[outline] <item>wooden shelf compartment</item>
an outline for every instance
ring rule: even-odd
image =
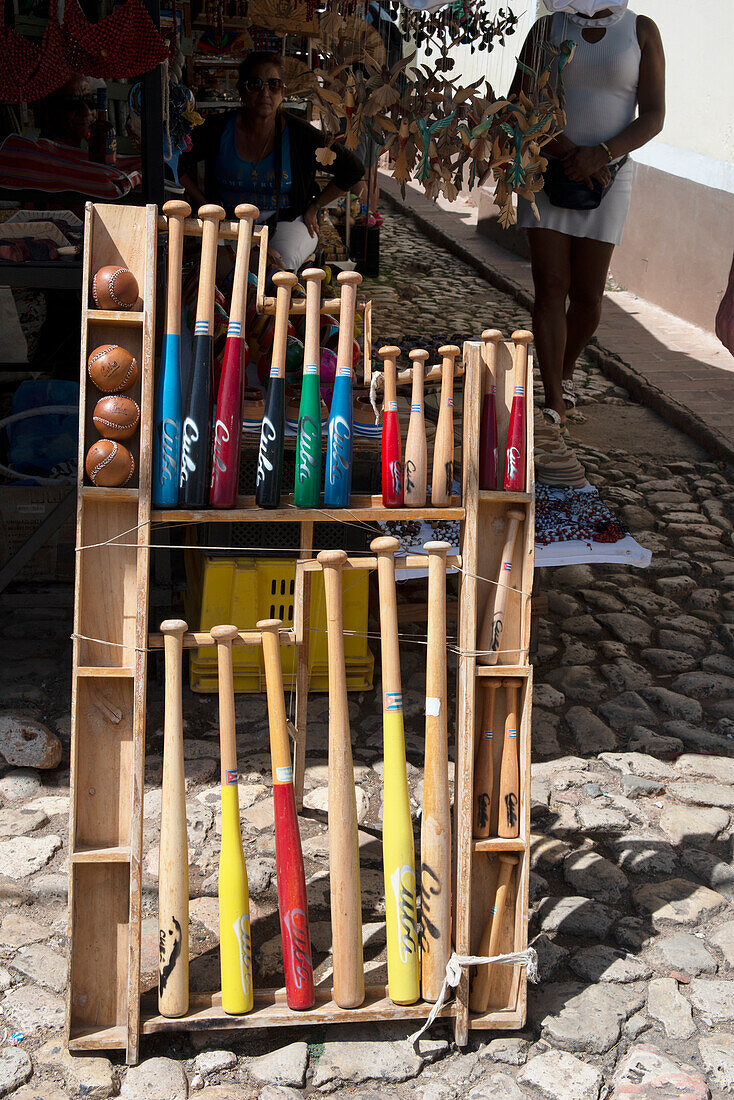
[[[127,848],[130,843],[130,814],[132,794],[133,728],[134,683],[131,677],[83,677],[76,682],[76,715],[77,753],[74,795],[76,813],[72,838],[73,851]]]
[[[529,353],[524,384],[526,444],[525,465],[525,484],[523,493],[505,493],[503,489],[505,472],[507,431],[514,393],[514,365],[513,356],[514,346],[511,341],[502,341],[498,343],[496,389],[497,435],[498,444],[497,465],[497,492],[479,491],[479,500],[494,496],[506,502],[529,503],[532,499],[534,489],[533,424],[533,357]],[[478,347],[482,362],[480,380],[479,407],[481,411],[484,398],[489,389],[490,379],[484,356],[484,345],[470,342],[468,347]]]
[[[93,666],[130,668],[134,661],[136,649],[136,620],[138,608],[136,590],[138,526],[138,502],[131,500],[119,500],[113,504],[103,496],[84,495],[77,544],[77,621],[74,632],[80,635],[78,662],[79,666]]]
[[[527,667],[529,660],[532,585],[534,561],[534,530],[532,505],[514,505],[516,509],[526,514],[520,525],[515,542],[511,572],[503,574],[503,581],[510,589],[506,603],[504,623],[496,666],[484,665],[477,657],[477,669],[487,668],[502,669],[507,676],[510,668]],[[478,514],[477,568],[473,571],[477,574],[477,647],[483,618],[487,605],[494,606],[507,526],[507,513],[513,507],[505,502],[492,500],[479,503]]]
[[[86,330],[83,334],[83,354],[85,363],[96,348],[108,344],[121,346],[134,357],[138,365],[138,375],[134,384],[124,392],[124,396],[131,398],[142,408],[143,373],[142,366],[146,333],[142,323],[135,327],[100,317],[101,311],[89,311]],[[84,476],[84,492],[115,503],[119,500],[137,501],[140,481],[140,441],[141,423],[133,435],[122,443],[133,455],[135,467],[131,480],[126,486],[107,488],[94,486],[88,477]],[[84,438],[83,451],[85,456],[90,447],[101,438],[92,418],[97,401],[106,395],[91,381],[87,368],[84,375],[84,385],[79,407],[84,409]],[[79,469],[84,472],[83,457]],[[131,314],[142,319],[144,314]]]
[[[293,1011],[287,1007],[284,988],[255,990],[253,1012],[240,1016],[227,1015],[222,1009],[220,992],[191,995],[189,1011],[185,1016],[175,1019],[162,1017],[157,1012],[157,1003],[153,995],[142,999],[142,1034],[149,1034],[181,1030],[186,1031],[241,1028],[279,1027],[308,1024],[347,1023],[412,1019],[417,1020],[425,1019],[433,1008],[432,1004],[422,1001],[412,1005],[396,1005],[388,997],[384,986],[367,986],[364,1004],[356,1009],[340,1009],[333,1000],[331,990],[317,990],[315,1007],[305,1011]],[[452,1018],[455,1010],[453,1002],[449,1002],[440,1012],[442,1018]]]
[[[445,507],[407,508],[387,508],[382,505],[382,496],[378,494],[352,497],[347,508],[296,508],[292,496],[284,496],[279,507],[274,509],[264,509],[256,506],[254,497],[239,497],[237,507],[230,509],[202,509],[198,510],[176,509],[153,510],[151,517],[153,523],[270,522],[339,522],[349,523],[367,520],[380,521],[411,519],[462,520],[466,514],[457,496],[453,498],[451,504]]]
[[[524,678],[514,678],[522,685],[519,697],[518,729],[517,744],[520,777],[518,838],[511,841],[512,845],[518,845],[520,838],[529,839],[529,767],[531,732],[532,671],[528,669]],[[489,830],[489,840],[500,841],[498,834],[498,813],[500,801],[500,777],[506,715],[506,692],[501,686],[495,692],[494,700],[493,749],[493,784]],[[477,689],[475,695],[474,742],[472,756],[475,760],[482,734],[482,715],[484,691]],[[524,850],[525,844],[505,850]],[[474,789],[474,776],[472,768],[472,792]],[[501,849],[490,847],[489,851]],[[473,845],[481,842],[473,840]]]

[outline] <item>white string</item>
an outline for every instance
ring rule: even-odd
[[[526,965],[528,979],[535,984],[539,979],[537,960],[537,954],[534,948],[530,947],[524,951],[493,956],[478,956],[470,955],[462,956],[452,953],[446,965],[446,971],[439,996],[422,1028],[408,1039],[414,1047],[420,1038],[432,1025],[442,1008],[450,988],[457,988],[462,976],[462,968],[470,966],[491,964],[506,965]]]

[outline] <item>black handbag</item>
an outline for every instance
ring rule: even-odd
[[[576,181],[569,179],[564,170],[563,161],[559,158],[548,155],[548,164],[544,178],[544,191],[550,203],[555,206],[568,209],[589,210],[598,208],[603,198],[610,189],[619,170],[628,160],[627,154],[617,162],[609,164],[610,179],[606,186],[597,181],[593,181],[593,187],[589,188],[585,181]]]

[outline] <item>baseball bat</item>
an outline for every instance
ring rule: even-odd
[[[166,318],[154,423],[154,458],[152,484],[152,503],[154,507],[176,507],[178,503],[182,400],[181,385],[181,355],[180,342],[182,265],[183,249],[183,220],[191,214],[191,206],[184,201],[172,200],[164,203],[163,210],[168,220],[168,262]]]
[[[520,524],[525,517],[521,509],[508,509],[505,542],[503,547],[496,585],[488,595],[479,635],[477,661],[490,666],[497,664],[505,618],[506,609],[510,592],[509,588],[515,544]]]
[[[533,340],[532,332],[517,329],[512,335],[514,346],[514,388],[507,435],[504,491],[521,492],[525,491],[525,383],[527,371],[528,346]]]
[[[447,345],[439,348],[439,353],[443,358],[439,416],[434,443],[431,504],[435,506],[441,506],[449,504],[451,500],[453,484],[454,436],[453,417],[453,389],[454,361],[457,355],[462,354],[456,345]]]
[[[482,332],[489,377],[488,393],[484,394],[480,433],[479,482],[479,490],[497,490],[497,437],[496,390],[498,344],[502,337],[502,333],[496,329],[488,329]]]
[[[238,795],[238,778],[236,750],[232,642],[238,633],[237,627],[230,625],[213,626],[209,632],[217,647],[219,690],[222,832],[218,881],[220,940],[220,961],[223,1010],[230,1014],[245,1014],[253,1008],[253,987],[251,933],[248,883],[241,837]]]
[[[281,620],[263,620],[256,624],[261,633],[265,668],[273,783],[277,883],[287,1002],[290,1009],[307,1009],[313,1006],[315,999],[305,876],[293,781],[293,772],[287,728],[281,664],[279,633],[282,624]]]
[[[518,753],[518,707],[519,683],[515,680],[506,680],[505,684],[506,698],[506,717],[500,773],[498,827],[498,836],[504,838],[516,838],[519,834],[519,776]]]
[[[411,410],[405,448],[404,469],[404,504],[410,507],[425,507],[427,496],[427,449],[424,407],[424,382],[425,362],[430,357],[427,351],[417,349],[410,352],[409,357],[412,361],[412,383]]]
[[[161,1016],[178,1018],[187,1012],[189,1003],[189,894],[187,828],[184,768],[182,704],[182,671],[183,637],[188,625],[182,620],[165,620],[159,629],[164,636],[165,685],[164,740],[159,868],[158,909],[159,943],[159,980],[158,1003]]]
[[[285,361],[291,292],[297,281],[297,277],[293,272],[279,271],[273,277],[273,283],[276,287],[276,310],[270,374],[266,393],[257,464],[255,497],[257,506],[265,508],[276,508],[280,500],[285,431]]]
[[[451,834],[447,729],[446,572],[446,554],[451,548],[448,542],[436,541],[423,544],[428,556],[428,600],[424,794],[421,833],[421,987],[423,1000],[435,1003],[440,993],[451,951]]]
[[[325,592],[328,647],[329,687],[328,814],[333,973],[333,998],[340,1008],[355,1008],[363,1003],[365,994],[362,929],[358,828],[348,708],[344,642],[342,597],[343,567],[348,555],[342,550],[326,550],[318,554],[317,559],[322,566]]]
[[[403,479],[400,429],[397,410],[396,377],[396,362],[401,350],[394,346],[385,346],[379,349],[379,355],[383,358],[384,390],[384,407],[382,437],[382,502],[384,507],[401,507],[403,503]]]
[[[239,221],[233,284],[228,328],[216,406],[210,491],[210,505],[214,508],[233,508],[237,502],[242,430],[242,410],[244,383],[245,345],[244,327],[245,323],[250,256],[254,222],[260,212],[255,205],[239,204],[234,211]]]
[[[306,285],[306,306],[303,375],[297,434],[296,463],[294,502],[297,507],[313,508],[319,506],[321,487],[321,419],[320,396],[320,335],[321,283],[325,276],[325,271],[317,268],[309,268],[303,272],[302,277]]]
[[[363,278],[359,273],[352,271],[339,273],[337,279],[341,286],[338,342],[336,371],[328,427],[324,498],[324,505],[331,507],[348,507],[351,489],[353,433],[352,410],[352,384],[353,340],[357,288]]]
[[[224,208],[214,205],[203,205],[197,215],[203,222],[202,243],[197,304],[192,353],[192,364],[182,410],[180,477],[179,504],[188,508],[205,508],[209,500],[211,435],[211,392],[214,298],[219,221],[225,216]]]
[[[394,554],[400,543],[393,537],[378,537],[369,544],[377,558],[380,616],[383,708],[384,764],[383,831],[383,866],[386,903],[386,925],[389,997],[395,1004],[411,1004],[420,998],[414,839],[408,792],[399,652]]]
[[[473,825],[473,837],[479,839],[488,838],[490,830],[491,804],[494,781],[493,738],[495,700],[496,691],[503,681],[496,679],[478,681],[483,690],[483,699],[480,738],[474,770],[474,781],[473,798],[474,802]]]
[[[514,868],[518,862],[518,855],[499,853],[499,871],[494,904],[482,934],[478,955],[485,957],[497,956],[501,936],[503,915],[507,892]],[[489,1005],[494,967],[490,969],[490,963],[479,966],[471,986],[470,999],[470,1010],[476,1013],[485,1013]]]

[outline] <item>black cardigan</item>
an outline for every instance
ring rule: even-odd
[[[283,110],[282,115],[289,130],[292,183],[289,207],[281,211],[268,221],[272,228],[278,216],[285,221],[300,217],[317,197],[316,173],[317,168],[333,177],[333,181],[342,191],[349,191],[364,175],[364,165],[353,153],[340,144],[331,145],[337,159],[330,165],[317,165],[315,151],[324,146],[324,134],[304,121]],[[223,132],[226,126],[237,113],[233,111],[209,117],[204,124],[194,129],[192,133],[193,148],[179,158],[179,174],[196,175],[196,164],[204,160],[204,192],[208,202],[219,202],[216,180],[216,161]],[[279,172],[281,143],[276,143],[276,172]],[[228,215],[233,215],[233,211],[227,210]]]

